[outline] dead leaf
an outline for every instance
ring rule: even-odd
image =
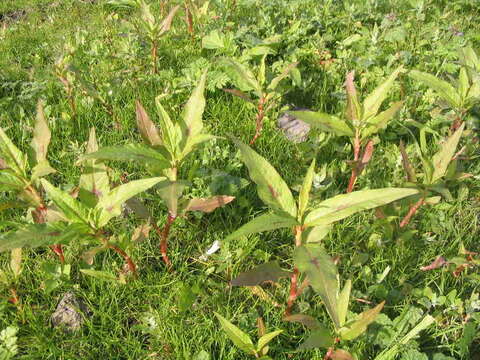
[[[438,256],[432,263],[426,266],[421,267],[420,270],[424,271],[428,271],[436,269],[442,267],[448,263],[442,256]]]
[[[208,198],[197,198],[191,199],[186,208],[185,211],[201,211],[207,213],[214,211],[217,207],[222,207],[229,203],[236,198],[232,196],[221,195]]]
[[[140,242],[145,240],[148,238],[150,231],[152,227],[149,223],[145,223],[140,225],[133,231],[132,238],[131,237],[132,242]]]

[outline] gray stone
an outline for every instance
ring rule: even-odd
[[[278,127],[282,130],[289,141],[296,143],[304,142],[307,138],[310,130],[310,125],[298,119],[294,116],[288,113],[284,113],[278,118],[277,123]],[[303,109],[297,108],[293,110],[307,110]]]
[[[79,330],[85,321],[85,318],[91,315],[85,303],[72,292],[65,292],[63,295],[57,306],[55,311],[51,317],[52,326],[56,328],[58,327],[68,332],[74,332]]]

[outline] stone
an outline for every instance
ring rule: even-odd
[[[85,320],[85,318],[91,316],[91,315],[85,303],[72,292],[65,292],[63,295],[57,306],[55,312],[51,316],[51,321],[54,328],[61,328],[67,332],[74,332],[79,330],[82,326]]]
[[[289,141],[296,143],[300,143],[306,141],[310,130],[310,125],[298,119],[294,116],[288,113],[284,113],[278,118],[277,123],[278,127],[282,130]],[[295,108],[294,110],[308,110],[306,109]]]

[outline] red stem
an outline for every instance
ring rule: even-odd
[[[409,211],[400,224],[400,228],[402,228],[407,225],[410,221],[412,217],[423,204],[425,203],[425,200],[426,199],[422,198],[419,200],[414,204],[410,207]]]
[[[113,250],[118,254],[123,257],[128,266],[130,271],[136,276],[137,272],[136,274],[137,269],[135,264],[127,253],[123,250],[115,245],[111,244],[107,244],[107,247]]]
[[[160,248],[162,259],[169,269],[172,265],[170,260],[167,254],[168,250],[168,240],[170,229],[176,218],[176,216],[169,213],[167,217],[167,220],[162,232],[155,223],[154,225],[153,223],[155,229],[161,240],[160,244]]]
[[[298,283],[299,275],[299,271],[297,267],[294,267],[293,272],[291,278],[290,290],[289,297],[287,301],[287,306],[285,312],[285,316],[291,315],[291,311],[295,301],[300,294],[303,289],[303,286],[299,292]],[[298,247],[302,245],[301,237],[303,229],[302,226],[297,226],[294,228],[295,240],[295,246]]]
[[[253,145],[262,132],[263,127],[264,109],[264,105],[265,101],[264,97],[262,97],[259,102],[257,109],[256,122],[256,131],[254,136],[250,142],[250,145]]]

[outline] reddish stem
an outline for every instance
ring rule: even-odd
[[[32,216],[35,223],[39,224],[46,223],[47,209],[45,205],[41,204],[33,211]],[[55,244],[50,246],[50,249],[58,256],[61,263],[61,264],[65,264],[65,259],[63,251],[62,246],[61,244]]]
[[[291,315],[291,311],[294,303],[296,299],[302,292],[304,287],[302,287],[300,291],[298,287],[299,272],[298,268],[294,266],[293,272],[291,278],[290,290],[289,297],[287,301],[287,306],[285,312],[285,316]],[[302,244],[301,237],[303,229],[302,226],[297,226],[294,228],[295,240],[295,246],[299,248]]]
[[[136,276],[137,272],[136,274],[137,269],[135,264],[127,253],[123,250],[115,245],[111,244],[107,244],[107,247],[113,250],[118,254],[123,257],[128,266],[130,271]]]
[[[62,245],[60,244],[53,244],[55,245],[51,245],[50,248],[59,258],[61,264],[64,264],[65,262],[64,251],[63,253]]]
[[[176,218],[176,216],[169,213],[167,217],[167,220],[162,232],[160,230],[156,224],[154,224],[154,227],[161,240],[160,244],[160,248],[162,259],[169,269],[172,265],[170,260],[167,254],[168,250],[168,240],[170,229]]]
[[[347,189],[347,193],[351,193],[352,192],[356,182],[357,178],[357,173],[356,168],[353,168],[352,170],[350,179],[348,185]]]
[[[263,126],[263,121],[265,113],[264,112],[264,105],[265,101],[264,97],[262,97],[259,102],[257,109],[256,122],[256,131],[254,136],[250,142],[250,145],[253,145],[262,132]]]
[[[417,211],[425,202],[425,200],[426,199],[422,198],[421,199],[411,206],[407,214],[401,222],[400,224],[400,228],[402,228],[407,225],[410,221],[412,217]]]

